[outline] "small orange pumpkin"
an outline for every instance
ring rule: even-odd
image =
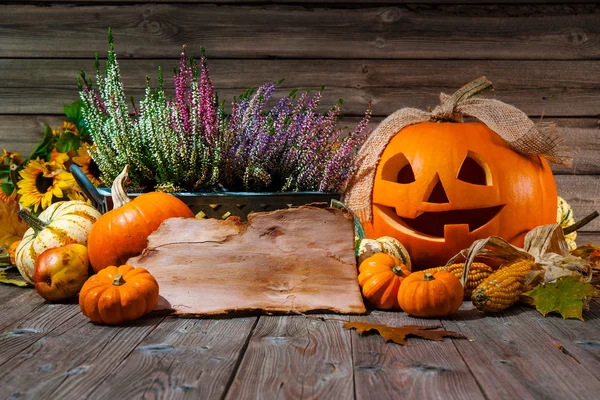
[[[362,262],[359,267],[359,271],[358,282],[362,289],[362,293],[365,298],[379,309],[396,309],[400,308],[398,301],[398,291],[403,280],[411,273],[410,269],[397,258],[385,253],[376,253]]]
[[[94,322],[115,325],[131,320],[134,320],[151,311],[157,305],[159,296],[159,287],[154,277],[145,268],[137,268],[127,265],[118,266],[110,266],[102,270],[88,279],[80,290],[79,302],[82,313]]]
[[[464,293],[463,287],[459,279],[451,273],[446,271],[439,271],[431,273],[422,271],[413,273],[403,281],[398,294],[398,302],[401,308],[410,315],[420,317],[441,317],[446,316],[458,310],[462,304]]]
[[[123,184],[128,178],[126,166],[124,171],[116,178],[112,185],[113,209],[99,218],[91,229],[88,240],[89,258],[95,273],[111,265],[120,265],[126,263],[129,258],[139,255],[146,248],[148,236],[158,228],[162,222],[169,218],[176,217],[183,217],[194,218],[194,214],[185,203],[174,196],[166,193],[158,192],[145,193],[131,200],[127,197]]]

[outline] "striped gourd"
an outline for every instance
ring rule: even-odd
[[[492,268],[486,264],[477,262],[471,264],[468,275],[468,278],[464,287],[464,299],[470,299],[474,289],[482,283],[492,272]],[[438,271],[448,271],[460,279],[462,275],[465,263],[456,263],[450,265],[427,269],[423,272],[428,272],[432,273]]]
[[[36,259],[43,252],[48,249],[63,246],[67,244],[76,243],[86,245],[89,233],[94,222],[100,217],[100,213],[92,206],[82,201],[65,201],[52,204],[37,217],[26,209],[19,211],[19,216],[27,222],[30,226],[16,250],[15,261],[20,273],[28,283],[33,284],[33,277]]]
[[[389,236],[384,236],[376,239],[360,239],[358,246],[358,263],[359,265],[368,258],[377,253],[384,253],[397,258],[406,266],[411,270],[411,260],[407,250],[397,239]]]
[[[519,299],[521,294],[525,289],[525,285],[528,274],[537,266],[533,260],[520,260],[503,267],[494,272],[479,285],[473,292],[471,298],[472,302],[479,310],[491,312],[497,312],[505,309],[516,303]]]

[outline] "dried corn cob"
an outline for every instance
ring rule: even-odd
[[[470,268],[467,281],[464,288],[465,299],[470,299],[474,289],[488,277],[492,272],[492,268],[484,263],[473,263]],[[429,269],[423,271],[431,273],[443,270],[451,273],[460,279],[464,268],[465,263],[458,263]]]
[[[520,260],[501,268],[494,272],[479,285],[473,292],[471,298],[472,302],[479,310],[493,312],[497,312],[506,309],[518,301],[520,295],[525,288],[525,283],[528,275],[535,267],[535,262],[531,260]]]

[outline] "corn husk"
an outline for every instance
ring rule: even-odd
[[[575,276],[586,282],[590,281],[592,277],[592,268],[586,260],[571,255],[560,224],[551,224],[537,227],[526,234],[524,248],[512,245],[502,238],[494,236],[488,238],[475,241],[469,248],[462,251],[451,259],[447,264],[448,265],[464,260],[465,266],[461,280],[463,287],[467,279],[470,267],[476,258],[491,261],[501,266],[521,260],[533,260],[537,266],[532,271],[526,282],[527,287],[532,287],[540,283],[546,284],[567,276]]]

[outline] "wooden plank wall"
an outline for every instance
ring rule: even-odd
[[[198,55],[200,46],[206,46],[213,80],[222,98],[230,98],[247,87],[284,78],[281,93],[296,87],[316,89],[325,84],[324,108],[341,97],[345,100],[343,110],[349,123],[356,122],[370,101],[373,105],[374,126],[392,111],[405,106],[423,107],[436,106],[439,91],[451,92],[471,79],[485,74],[498,88],[492,96],[517,106],[533,118],[557,121],[575,160],[572,168],[554,167],[559,193],[575,206],[577,216],[600,208],[600,8],[595,0],[582,0],[575,4],[552,1],[423,0],[407,1],[378,0],[374,2],[355,0],[300,1],[156,0],[150,5],[137,0],[63,1],[38,0],[34,2],[14,1],[0,5],[0,148],[29,153],[41,136],[45,124],[60,125],[62,105],[77,99],[76,79],[80,68],[92,73],[94,52],[105,58],[107,27],[112,27],[127,93],[140,97],[146,73],[155,77],[158,64],[168,71],[176,63],[182,45],[187,44],[191,54]],[[600,220],[585,228],[584,240],[600,241]]]

